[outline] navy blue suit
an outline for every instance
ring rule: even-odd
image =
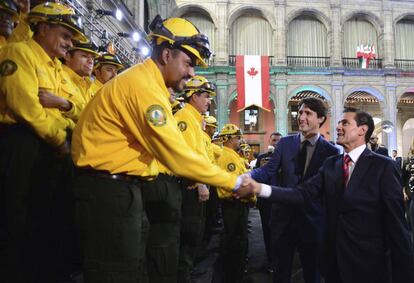
[[[324,221],[324,215],[320,200],[315,200],[312,206],[308,209],[297,207],[287,206],[277,203],[273,204],[271,218],[272,251],[272,256],[275,266],[274,282],[290,282],[291,273],[294,251],[298,249],[301,259],[304,277],[306,283],[316,283],[320,280],[317,268],[318,251],[322,241],[322,237]],[[338,154],[338,149],[321,137],[317,140],[315,149],[304,176],[302,176],[299,163],[300,141],[300,134],[284,137],[280,140],[269,162],[263,167],[253,170],[251,173],[252,178],[261,183],[266,183],[281,170],[279,184],[284,187],[293,187],[315,175],[326,159],[331,156]]]
[[[403,283],[414,282],[414,271],[413,248],[404,214],[402,187],[399,180],[399,174],[392,160],[365,149],[359,158],[346,188],[343,183],[343,166],[342,155],[335,156],[326,160],[318,174],[306,182],[301,184],[298,189],[288,188],[272,187],[271,200],[291,205],[295,203],[305,207],[313,207],[313,199],[323,198],[326,209],[326,227],[321,271],[326,274],[326,283]]]

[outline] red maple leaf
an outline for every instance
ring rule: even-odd
[[[252,76],[253,77],[257,75],[258,73],[258,71],[253,67],[251,67],[250,70],[247,71],[248,75]]]

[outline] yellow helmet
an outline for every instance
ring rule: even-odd
[[[117,56],[110,53],[105,53],[100,56],[101,57],[96,58],[94,65],[94,70],[98,68],[103,65],[107,64],[116,66],[118,69],[119,70],[124,68],[120,60]]]
[[[164,20],[158,15],[157,15],[149,26],[150,34],[147,36],[152,45],[159,45],[167,40],[172,48],[183,49],[196,57],[196,65],[200,65],[204,67],[208,66],[207,60],[209,59],[212,53],[210,49],[210,45],[207,35],[201,34],[197,27],[187,20],[182,18],[171,18]]]
[[[60,3],[46,2],[34,7],[29,13],[27,19],[30,24],[36,24],[40,22],[45,22],[55,24],[62,25],[72,30],[75,34],[74,39],[85,44],[88,40],[84,33],[82,26],[82,19],[75,12],[72,8],[66,5]]]
[[[69,51],[69,52],[79,50],[84,51],[93,55],[95,58],[100,56],[101,55],[97,52],[98,48],[96,44],[92,41],[91,41],[87,43],[83,43],[76,41],[74,43],[73,41],[73,46]]]
[[[18,20],[19,14],[19,10],[17,6],[14,1],[10,0],[0,0],[0,11],[3,11],[12,15],[15,22]]]
[[[203,76],[196,75],[188,80],[183,90],[186,97],[190,97],[195,93],[201,93],[206,92],[210,94],[211,96],[215,96],[216,94],[216,85],[210,82]]]
[[[218,127],[217,121],[215,117],[213,116],[206,116],[205,115],[204,120],[207,126],[210,126],[216,128]]]
[[[242,143],[241,145],[240,143],[240,150],[244,152],[250,152],[251,150],[251,149],[250,145],[246,143]]]
[[[240,130],[236,125],[232,124],[225,124],[221,130],[219,134],[221,136],[231,136],[240,135],[242,134]]]

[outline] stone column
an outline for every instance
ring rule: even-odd
[[[217,82],[216,80],[217,88],[217,95],[216,100],[217,112],[218,130],[220,130],[224,124],[228,123],[229,119],[229,114],[227,105],[228,89],[228,78],[227,74],[226,74],[221,73],[217,74]]]
[[[216,9],[215,9],[217,17],[217,25],[215,45],[215,65],[228,65],[228,49],[230,45],[229,42],[229,36],[228,38],[229,29],[227,20],[228,16],[228,0],[216,0]]]
[[[397,149],[397,118],[396,83],[395,76],[387,76],[385,85],[386,97],[387,100],[384,106],[384,118],[392,123],[394,127],[393,126],[392,132],[388,133],[383,133],[383,142],[387,146],[389,150],[389,155],[393,149]]]
[[[287,127],[288,125],[289,110],[287,106],[288,105],[287,96],[287,85],[286,74],[277,74],[276,77],[276,99],[275,116],[276,120],[275,127],[277,131],[283,135],[287,135],[288,131]]]
[[[343,86],[344,86],[342,74],[334,74],[333,76],[331,85],[332,89],[332,100],[333,98],[332,105],[333,103],[331,110],[331,120],[330,127],[331,137],[333,141],[336,141],[336,126],[342,115],[344,105],[343,102]]]
[[[394,68],[395,51],[393,25],[393,20],[392,9],[387,1],[383,3],[383,17],[384,23],[383,46],[383,54],[381,54],[383,58],[383,68]]]
[[[330,47],[331,67],[342,67],[342,43],[341,20],[341,8],[339,0],[331,0],[331,21],[332,27],[330,37],[330,42],[328,43]]]
[[[286,52],[286,34],[287,30],[286,21],[286,0],[275,0],[275,4],[276,26],[276,31],[274,32],[275,50],[275,64],[281,66],[286,66],[287,55]]]

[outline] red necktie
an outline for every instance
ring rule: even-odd
[[[352,161],[352,160],[349,155],[345,155],[343,159],[343,172],[344,180],[343,178],[344,184],[345,189],[346,187],[348,182],[349,174],[349,166]]]

